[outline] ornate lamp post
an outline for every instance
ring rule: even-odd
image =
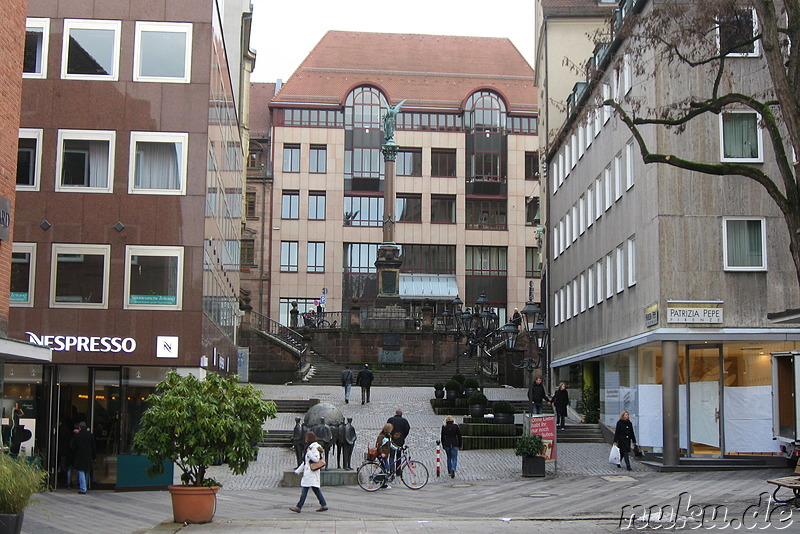
[[[539,307],[538,303],[533,302],[533,288],[531,283],[529,294],[529,299],[525,306],[521,312],[524,318],[525,328],[533,354],[528,358],[524,358],[518,363],[510,362],[515,368],[522,369],[530,373],[543,366],[547,375],[547,352],[549,349],[549,330],[545,323],[546,316],[543,310]]]
[[[491,347],[499,336],[503,335],[507,349],[511,350],[515,345],[518,329],[513,323],[508,323],[502,327],[498,327],[498,316],[494,310],[488,308],[488,300],[483,292],[476,301],[476,306],[481,310],[479,315],[472,315],[467,312],[462,315],[462,322],[464,323],[468,338],[468,344],[473,348],[477,348],[479,359],[478,368],[481,392],[484,392],[484,375],[483,368],[484,358],[488,353],[486,349],[487,345]]]

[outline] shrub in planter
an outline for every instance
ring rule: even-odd
[[[541,436],[537,434],[529,436],[521,436],[516,440],[515,447],[515,454],[522,457],[522,466],[523,476],[529,477],[534,476],[545,476],[545,459],[542,454],[546,448]]]
[[[454,380],[458,382],[459,384],[463,385],[466,379],[464,375],[460,374],[455,374],[452,378],[452,380]]]
[[[492,410],[496,422],[500,424],[513,424],[514,420],[514,413],[515,411],[512,405],[506,401],[498,401],[493,403]]]
[[[47,472],[27,458],[15,458],[0,452],[0,526],[8,528],[10,532],[19,532],[21,528],[25,509],[29,503],[33,494],[44,490]]]
[[[480,418],[484,416],[488,400],[484,394],[478,391],[473,392],[468,400],[469,410],[471,417]]]
[[[209,517],[199,520],[180,517],[177,511],[176,492],[188,494],[186,487],[215,487],[210,501],[216,503],[216,489],[220,486],[215,480],[206,477],[207,468],[221,458],[227,464],[233,474],[243,474],[257,454],[257,448],[252,446],[262,438],[262,425],[266,418],[275,418],[276,406],[274,402],[261,400],[259,392],[249,385],[239,385],[235,376],[224,377],[211,372],[202,381],[192,375],[183,376],[171,371],[156,387],[156,393],[149,396],[147,401],[150,405],[141,418],[140,429],[135,436],[133,446],[134,451],[147,457],[151,464],[147,470],[150,475],[162,474],[164,460],[174,462],[182,472],[182,486],[170,486],[173,497],[173,510],[176,522],[209,522],[213,516],[213,507]]]
[[[478,388],[478,381],[473,378],[468,378],[463,382],[464,394],[466,397],[470,397]]]
[[[450,379],[445,385],[445,389],[447,393],[446,397],[448,400],[455,399],[458,395],[461,389],[461,385],[458,381]]]
[[[438,382],[434,384],[435,394],[435,398],[440,399],[444,398],[444,391],[445,387],[444,383],[440,382]]]

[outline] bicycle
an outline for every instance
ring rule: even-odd
[[[410,489],[415,490],[421,489],[428,483],[429,475],[426,466],[420,462],[412,459],[407,447],[401,447],[400,456],[395,461],[395,465],[399,466],[396,472],[390,465],[390,472],[385,471],[379,460],[366,461],[357,469],[357,480],[360,487],[366,491],[372,492],[376,491],[399,476],[404,485]]]

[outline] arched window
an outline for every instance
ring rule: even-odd
[[[506,171],[506,107],[502,99],[495,93],[485,90],[472,93],[465,106],[466,146],[466,160],[467,183],[474,185],[468,188],[468,194],[505,195]]]
[[[381,145],[384,137],[381,130],[382,122],[382,115],[387,106],[385,96],[377,89],[370,86],[359,86],[348,94],[345,103],[345,189],[352,191],[381,191],[384,172],[384,163],[381,154]]]
[[[486,131],[500,131],[506,128],[506,109],[503,100],[496,94],[486,90],[482,90],[471,95],[466,104],[466,123],[467,129]]]

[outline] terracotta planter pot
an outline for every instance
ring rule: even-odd
[[[20,534],[24,517],[24,513],[19,514],[0,514],[0,534]]]
[[[213,519],[216,507],[216,494],[219,490],[219,486],[209,487],[185,486],[181,485],[169,485],[168,489],[172,497],[174,522],[179,523],[208,523]]]

